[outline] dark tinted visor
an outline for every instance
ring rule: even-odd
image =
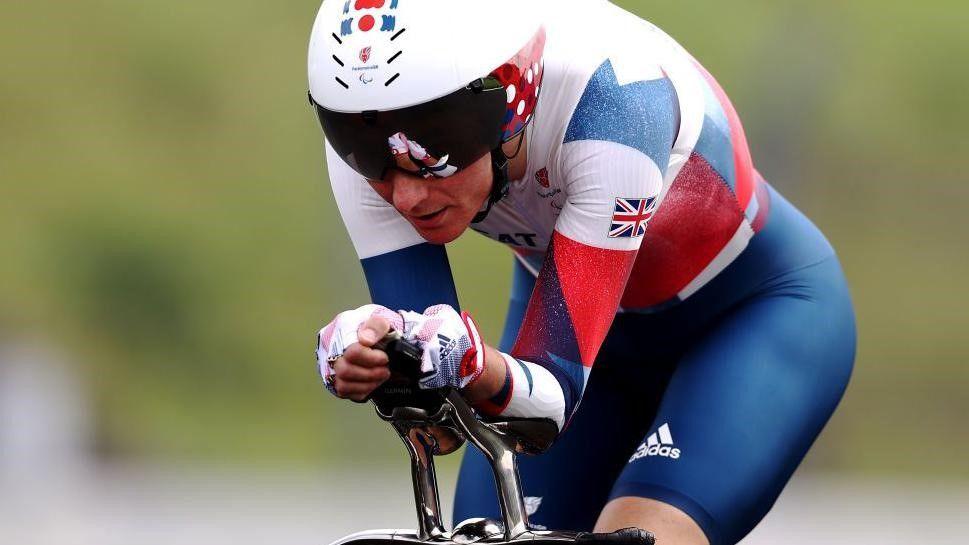
[[[448,95],[427,103],[397,110],[348,113],[331,111],[313,102],[326,137],[337,153],[357,172],[369,179],[381,180],[389,168],[397,168],[429,176],[433,175],[446,176],[471,164],[500,145],[502,124],[506,113],[506,91],[494,77],[480,79]]]

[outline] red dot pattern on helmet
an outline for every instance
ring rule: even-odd
[[[513,57],[493,71],[491,75],[497,78],[506,91],[507,107],[502,128],[502,140],[508,140],[520,133],[531,119],[535,109],[540,91],[543,72],[543,57],[546,35],[544,28],[540,28],[533,38]]]
[[[361,17],[358,24],[360,29],[365,32],[371,30],[375,24],[375,20],[373,16],[368,14]]]

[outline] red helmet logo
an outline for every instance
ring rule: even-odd
[[[359,55],[360,62],[367,63],[371,55],[371,48],[372,47],[368,46],[361,49]]]

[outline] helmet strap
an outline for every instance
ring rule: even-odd
[[[493,179],[491,190],[485,208],[476,214],[470,223],[479,223],[485,219],[491,210],[493,205],[498,202],[508,194],[509,186],[508,167],[509,161],[500,146],[491,151]]]

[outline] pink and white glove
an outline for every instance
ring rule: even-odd
[[[423,348],[419,386],[425,389],[433,389],[445,387],[463,388],[479,377],[484,369],[484,350],[476,324],[467,313],[459,313],[448,305],[439,305],[427,308],[423,314],[410,311],[395,312],[385,307],[371,304],[341,313],[319,332],[316,354],[319,371],[328,390],[335,395],[334,382],[335,371],[331,365],[343,355],[347,347],[358,342],[357,331],[370,317],[377,316],[386,319],[394,330],[401,331],[406,339],[420,341]]]
[[[336,395],[334,384],[335,371],[332,366],[343,354],[348,346],[358,342],[358,330],[371,316],[378,316],[387,320],[391,325],[391,329],[403,331],[403,320],[400,314],[382,306],[370,304],[338,314],[331,322],[319,331],[316,354],[319,371],[327,390]]]
[[[484,369],[484,348],[476,325],[470,315],[465,312],[459,313],[449,305],[438,305],[427,308],[422,314],[408,311],[401,311],[404,321],[404,335],[407,339],[420,341],[424,347],[421,366],[422,376],[418,383],[422,389],[434,389],[448,387],[462,389],[481,376]]]

